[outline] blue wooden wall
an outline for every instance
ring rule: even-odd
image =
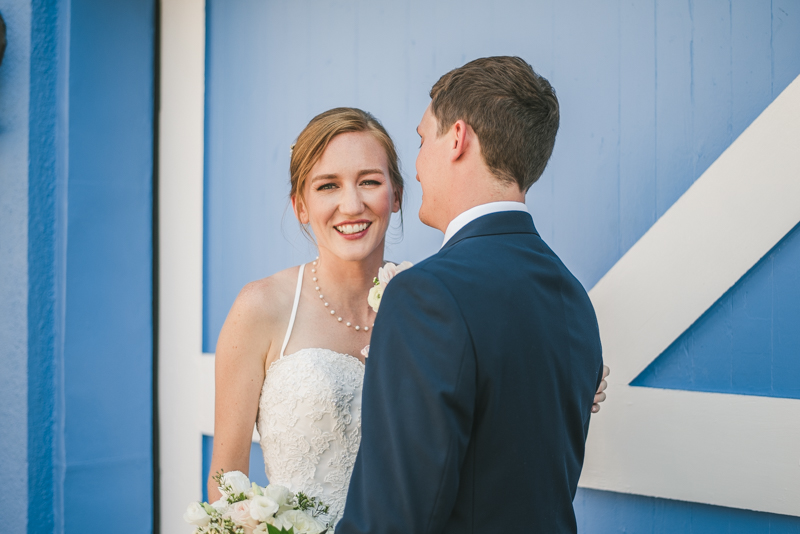
[[[268,3],[255,0],[208,1],[207,62],[205,284],[205,350],[211,353],[226,313],[243,284],[309,258],[311,250],[298,231],[288,203],[288,148],[307,121],[317,113],[338,105],[355,105],[376,113],[396,140],[409,184],[403,239],[397,231],[389,254],[391,258],[418,260],[437,250],[441,236],[417,221],[420,192],[413,180],[417,141],[414,129],[427,104],[429,88],[441,74],[473,58],[493,54],[519,54],[554,83],[562,106],[562,122],[553,160],[528,197],[539,230],[588,289],[609,269],[800,71],[800,18],[796,2],[736,0],[721,2],[471,2],[467,4],[412,2],[313,2]]]
[[[112,531],[120,533],[151,532],[153,521],[153,443],[152,230],[154,51],[154,0],[71,0],[69,18],[69,127],[66,245],[66,282],[64,360],[65,448],[64,517],[66,532],[80,532],[90,516],[97,525],[113,525]],[[124,502],[109,488],[124,484]]]
[[[15,491],[8,491],[0,501],[0,524],[15,525],[9,529],[9,534],[22,534],[26,528],[28,473],[27,377],[28,359],[27,313],[28,287],[27,259],[28,253],[28,116],[27,112],[30,94],[30,70],[31,40],[30,7],[22,0],[0,0],[0,11],[6,23],[8,40],[15,45],[7,49],[0,70],[0,230],[0,343],[0,480]]]
[[[257,0],[208,0],[204,284],[204,350],[211,353],[229,307],[243,284],[313,257],[313,250],[300,234],[288,204],[288,148],[311,116],[334,106],[358,106],[379,116],[397,143],[408,183],[405,228],[392,234],[388,258],[417,261],[438,250],[442,236],[417,221],[420,193],[413,168],[419,141],[414,130],[428,102],[428,89],[442,74],[476,57],[500,54],[521,55],[554,84],[562,107],[562,123],[553,158],[544,176],[527,197],[540,232],[587,288],[591,288],[800,72],[800,4],[794,0],[624,1],[609,2],[504,0],[455,2],[323,1],[265,2]],[[793,325],[800,324],[797,233],[796,229],[640,377],[636,385],[797,398],[799,340]],[[581,490],[575,504],[582,532],[798,532],[799,519],[613,493]]]
[[[155,1],[149,0],[0,0],[0,9],[9,27],[6,59],[0,67],[0,297],[0,473],[6,490],[0,506],[0,532],[12,534],[94,532],[145,533],[153,529],[153,304],[152,209],[154,118]]]

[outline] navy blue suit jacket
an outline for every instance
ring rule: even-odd
[[[387,287],[374,328],[364,384],[362,408],[362,440],[349,489],[345,510],[335,534],[575,533],[577,529],[572,503],[581,471],[593,397],[600,380],[602,361],[597,321],[586,291],[537,233],[528,212],[503,212],[482,216],[465,226],[435,255],[395,277]]]

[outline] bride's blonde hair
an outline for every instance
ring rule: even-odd
[[[326,111],[314,117],[301,132],[292,148],[290,165],[291,197],[304,202],[304,187],[312,168],[320,159],[331,140],[338,135],[353,132],[367,132],[384,147],[387,158],[390,182],[400,201],[402,215],[402,204],[404,184],[396,149],[391,138],[383,126],[371,113],[355,108],[340,107]]]

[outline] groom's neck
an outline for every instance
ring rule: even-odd
[[[472,208],[485,204],[504,201],[518,202],[525,203],[525,195],[515,183],[502,182],[493,175],[489,175],[476,179],[468,180],[464,187],[458,187],[460,194],[453,195],[450,199],[446,217],[436,227],[444,234],[451,221],[461,214]]]

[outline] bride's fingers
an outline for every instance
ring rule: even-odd
[[[598,387],[597,392],[594,398],[594,403],[591,408],[591,413],[598,413],[600,410],[600,403],[606,400],[606,393],[604,392],[607,387],[607,383],[605,379],[609,376],[610,372],[610,368],[604,364],[603,369],[602,379]]]
[[[607,387],[607,382],[604,380],[602,380],[598,387],[597,391],[595,392],[598,394],[604,391]]]

